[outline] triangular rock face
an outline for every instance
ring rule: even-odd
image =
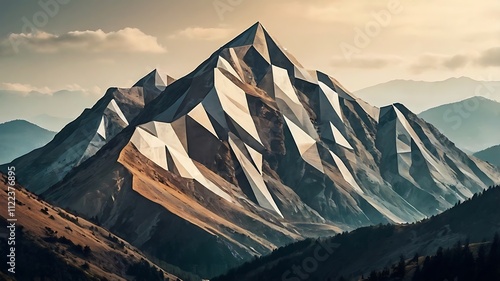
[[[467,156],[456,148],[433,128],[400,105],[380,109],[373,107],[349,93],[334,79],[323,73],[305,69],[273,39],[260,24],[256,24],[217,51],[194,71],[171,84],[132,121],[130,126],[115,137],[94,156],[75,169],[62,181],[42,194],[49,200],[91,218],[96,218],[104,225],[155,257],[206,277],[214,276],[255,255],[267,253],[276,247],[306,237],[322,236],[371,224],[414,221],[437,213],[491,184],[500,174],[496,168]]]
[[[458,201],[463,201],[484,189],[480,182],[489,185],[495,184],[496,177],[492,176],[493,169],[489,165],[468,156],[459,150],[443,135],[437,129],[420,119],[401,104],[394,104],[381,109],[377,139],[377,147],[381,154],[380,166],[385,180],[390,183],[395,191],[411,204],[427,215],[433,213],[436,209],[441,211]]]
[[[79,165],[92,156],[111,139],[115,136],[133,120],[144,107],[148,103],[157,97],[167,84],[162,79],[155,69],[130,88],[109,88],[105,94],[91,109],[87,109],[76,119],[61,130],[50,143],[15,160],[8,165],[16,166],[21,181],[31,192],[40,193],[59,181],[74,167]]]
[[[145,94],[144,99],[146,104],[158,96],[158,91],[162,91],[169,85],[173,83],[175,79],[161,71],[157,69],[155,69],[136,83],[133,87],[139,87],[145,89]]]

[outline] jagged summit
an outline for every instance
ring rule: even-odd
[[[257,22],[251,26],[233,39],[223,46],[223,48],[240,47],[249,45],[253,45],[256,41],[259,42],[264,42],[265,44],[265,29],[261,23]]]
[[[163,71],[159,69],[155,69],[149,73],[133,85],[133,87],[154,87],[162,91],[169,85],[175,81],[175,79],[167,74]]]
[[[194,72],[186,76],[197,75],[201,72],[212,69],[215,65],[219,64],[219,57],[223,57],[227,62],[236,57],[241,60],[252,61],[256,65],[248,65],[257,68],[261,68],[260,64],[274,64],[286,68],[292,68],[296,66],[302,69],[302,65],[296,60],[294,56],[287,52],[266,30],[263,25],[257,22],[246,30],[224,45],[220,49],[213,53],[211,57],[201,64]]]
[[[260,22],[256,22],[256,23],[243,32],[224,46],[223,48],[236,48],[241,47],[245,48],[251,45],[268,63],[277,64],[284,63],[283,56],[291,63],[299,67],[303,66],[289,53],[271,36]]]

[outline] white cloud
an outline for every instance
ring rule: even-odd
[[[95,31],[73,31],[59,35],[44,32],[12,34],[6,39],[0,42],[0,54],[10,54],[20,52],[45,53],[55,53],[64,51],[87,52],[97,53],[101,52],[152,53],[165,53],[166,49],[158,43],[157,38],[146,34],[136,28],[125,28],[120,30],[107,33],[100,29]]]
[[[17,92],[23,95],[28,94],[34,92],[49,95],[51,95],[56,92],[64,90],[69,91],[76,91],[95,95],[97,94],[102,95],[103,93],[99,87],[95,86],[89,89],[84,88],[77,84],[73,84],[65,85],[64,87],[55,89],[45,86],[39,87],[28,84],[18,83],[4,83],[6,82],[0,84],[0,90],[4,90]]]
[[[189,27],[179,31],[168,37],[171,39],[181,38],[185,38],[193,40],[215,40],[224,39],[231,35],[233,29],[225,28],[213,28],[193,27]]]
[[[60,89],[56,89],[55,91],[52,91],[52,93],[62,90],[73,91],[78,91],[86,93],[88,93],[96,95],[103,95],[104,93],[99,86],[94,86],[90,88],[85,88],[77,84],[68,84],[70,85],[66,85]]]
[[[44,94],[51,94],[52,92],[51,88],[45,87],[36,87],[28,84],[14,83],[2,83],[1,88],[2,90],[6,90],[19,92],[23,93],[36,92]]]

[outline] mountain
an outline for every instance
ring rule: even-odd
[[[455,103],[443,105],[422,112],[418,116],[436,127],[460,148],[469,151],[476,152],[500,143],[500,103],[495,101],[480,97],[474,97]]]
[[[78,165],[96,153],[106,143],[128,125],[131,120],[143,109],[144,105],[153,100],[165,88],[166,84],[163,79],[167,80],[167,76],[162,77],[155,69],[130,88],[110,88],[100,100],[90,109],[85,109],[81,115],[62,129],[51,142],[41,148],[20,157],[11,162],[10,165],[20,168],[18,176],[26,188],[35,193],[40,193],[63,178],[72,168]],[[5,167],[1,170],[5,171]]]
[[[486,161],[498,167],[500,167],[500,145],[496,145],[479,152],[475,153],[474,156],[484,161]]]
[[[483,195],[477,195],[472,199],[460,204],[441,214],[414,224],[394,225],[381,225],[357,229],[349,233],[338,234],[334,237],[319,240],[311,239],[295,243],[279,249],[268,255],[250,262],[239,268],[234,269],[224,276],[212,279],[214,281],[238,280],[242,281],[259,280],[339,280],[343,276],[347,280],[360,280],[361,275],[367,277],[372,270],[378,270],[396,263],[401,256],[408,257],[433,255],[440,248],[451,248],[458,242],[480,243],[491,239],[500,229],[500,212],[497,206],[500,199],[500,186],[484,191]],[[449,266],[441,265],[438,271],[443,271],[449,270]],[[456,280],[454,279],[438,279],[438,275],[434,278],[425,280]],[[379,279],[383,280],[402,280],[400,279]],[[485,280],[498,280],[496,279],[481,279]]]
[[[149,255],[205,278],[213,277],[254,257],[269,253],[278,247],[308,237],[326,236],[372,224],[414,221],[439,213],[493,184],[500,176],[498,168],[466,155],[435,129],[400,104],[395,104],[379,109],[368,104],[347,91],[333,78],[319,71],[307,70],[268,33],[261,24],[257,23],[215,52],[192,72],[169,85],[118,133],[93,155],[70,171],[62,180],[52,186],[39,178],[52,170],[43,170],[36,179],[20,173],[19,181],[31,188],[55,205],[70,209],[87,218],[92,218]],[[15,166],[29,172],[33,164],[18,161]],[[74,122],[58,133],[63,137],[68,128],[78,129],[83,124]]]
[[[15,209],[16,229],[15,244],[7,244],[8,235],[0,235],[0,249],[2,253],[8,254],[12,245],[15,249],[16,267],[15,275],[7,271],[8,266],[2,266],[1,272],[14,279],[0,278],[5,280],[133,280],[162,280],[166,277],[176,281],[177,276],[166,272],[150,261],[138,250],[122,239],[117,237],[105,229],[88,221],[49,204],[41,200],[18,185],[15,185]],[[9,186],[6,175],[0,173],[0,202],[2,206],[7,206],[7,202],[12,202],[8,197]],[[7,220],[13,218],[7,216],[7,212],[1,212],[0,220],[7,225]],[[182,274],[179,270],[169,267]]]
[[[0,163],[7,163],[20,156],[45,145],[54,137],[56,133],[42,128],[24,120],[15,120],[0,124]]]
[[[423,81],[401,80],[395,80],[369,87],[355,92],[357,96],[376,106],[383,106],[398,102],[407,105],[409,109],[416,113],[445,104],[457,102],[475,96],[482,96],[490,99],[494,97],[494,93],[500,92],[500,81],[477,81],[467,77],[461,77],[459,78],[452,78],[442,81],[431,82]]]
[[[46,114],[40,114],[40,115],[29,117],[27,119],[28,121],[33,123],[41,127],[46,128],[52,131],[58,132],[74,119],[71,118],[57,117]]]

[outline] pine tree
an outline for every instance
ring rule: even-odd
[[[400,258],[400,260],[397,266],[393,275],[394,277],[402,279],[405,275],[405,270],[406,264],[405,259],[403,255],[401,255]]]
[[[476,271],[475,280],[486,280],[485,277],[485,273],[487,269],[486,264],[487,260],[486,249],[484,242],[480,245],[480,246],[478,250],[478,255],[476,261]]]
[[[500,238],[498,233],[495,233],[493,241],[491,245],[491,246],[489,254],[489,263],[492,264],[497,264],[495,263],[499,260],[499,256]]]
[[[418,264],[415,269],[414,276],[413,274],[412,281],[418,281],[422,280],[420,278],[421,274],[420,267]]]
[[[462,252],[461,263],[459,269],[459,280],[473,280],[473,279],[475,275],[475,260],[473,255],[471,251],[470,252],[469,243],[467,239],[466,243],[463,248]]]
[[[417,263],[418,263],[419,255],[418,253],[415,253],[414,258],[413,256],[412,262]]]
[[[498,233],[495,233],[493,241],[491,245],[489,253],[487,259],[486,271],[485,276],[489,280],[494,280],[500,276],[497,275],[500,275],[499,271],[500,259],[500,238]]]

